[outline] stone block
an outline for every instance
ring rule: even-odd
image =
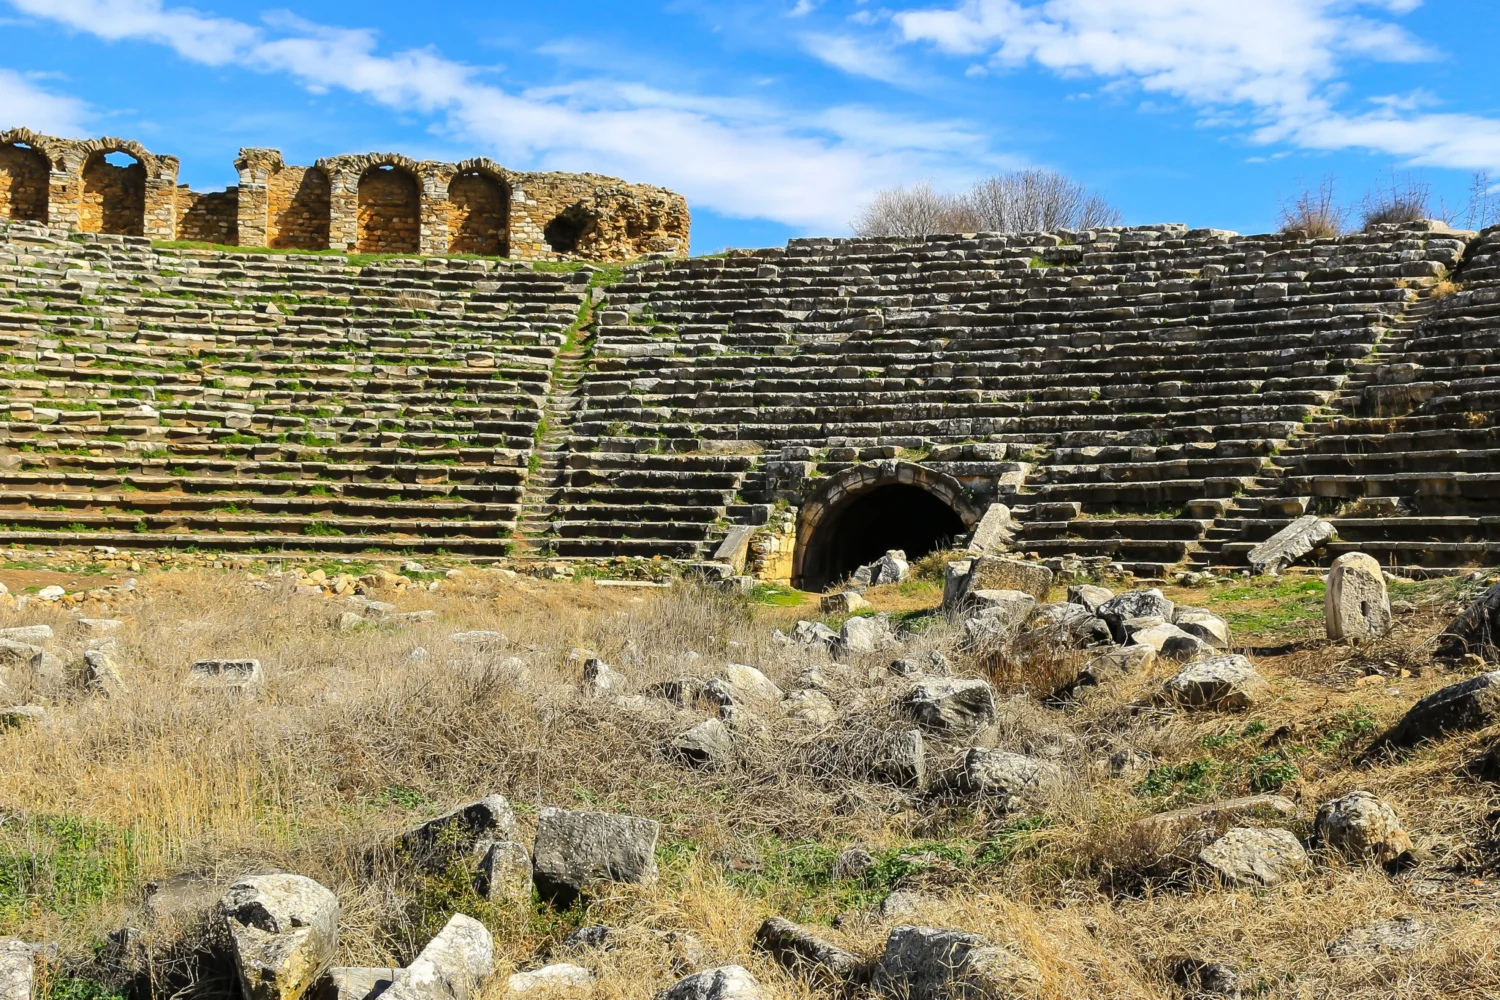
[[[1370,556],[1362,553],[1347,553],[1335,559],[1329,574],[1325,591],[1325,629],[1329,640],[1378,637],[1389,630],[1392,612],[1383,573],[1378,562]]]

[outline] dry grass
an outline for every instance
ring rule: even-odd
[[[77,691],[55,703],[43,726],[0,733],[0,823],[0,933],[61,941],[75,973],[91,975],[90,949],[108,930],[133,920],[144,882],[188,875],[208,901],[233,877],[253,870],[294,869],[333,887],[344,905],[341,963],[405,962],[455,908],[475,914],[493,928],[505,971],[543,962],[570,928],[594,922],[696,933],[716,961],[744,963],[780,997],[807,993],[748,948],[755,927],[773,912],[816,923],[873,903],[894,886],[926,893],[921,922],[976,930],[1017,949],[1043,969],[1045,997],[1173,997],[1168,960],[1184,953],[1232,963],[1267,997],[1483,997],[1500,995],[1493,790],[1458,773],[1488,735],[1461,736],[1398,759],[1361,763],[1360,752],[1416,698],[1456,679],[1427,662],[1422,644],[1461,596],[1435,584],[1387,644],[1351,649],[1308,638],[1305,623],[1266,616],[1267,596],[1244,593],[1232,604],[1271,631],[1242,635],[1273,684],[1275,700],[1243,716],[1168,713],[1150,705],[1164,673],[1126,679],[1056,708],[1041,700],[1071,667],[1046,649],[993,665],[964,658],[941,621],[910,613],[924,587],[872,589],[875,604],[928,626],[902,655],[942,648],[967,675],[987,669],[1002,693],[999,721],[976,742],[1050,757],[1070,774],[1066,790],[1030,816],[1004,812],[996,803],[922,798],[870,780],[882,743],[900,728],[884,654],[840,666],[772,642],[771,631],[807,609],[754,609],[737,598],[686,588],[645,594],[476,574],[439,594],[403,594],[402,609],[437,608],[440,623],[401,630],[336,631],[337,602],[251,588],[234,576],[205,572],[149,576],[119,638],[128,693],[104,701]],[[368,858],[402,828],[492,790],[508,796],[528,829],[541,805],[589,807],[646,815],[663,822],[658,886],[617,888],[570,912],[477,900],[461,874],[426,878]],[[1172,862],[1181,845],[1146,843],[1130,825],[1155,811],[1273,787],[1299,804],[1298,833],[1324,799],[1364,787],[1391,801],[1419,844],[1421,864],[1398,877],[1320,857],[1308,878],[1259,893],[1208,886]],[[838,718],[822,730],[764,713],[739,739],[735,765],[721,772],[684,771],[659,749],[706,710],[625,709],[579,696],[577,647],[596,651],[640,686],[678,676],[713,674],[727,662],[754,663],[785,688],[811,663],[826,673]],[[1414,954],[1334,962],[1325,944],[1350,928],[1407,912],[1440,927],[1438,943]],[[674,979],[663,945],[647,940],[587,960],[605,972],[600,997],[644,997]],[[266,688],[253,700],[187,694],[180,684],[190,661],[207,655],[257,656],[267,668]],[[832,858],[856,843],[882,861],[863,883],[831,878]],[[447,641],[449,633],[483,627],[506,633],[506,648],[480,653]],[[846,922],[843,943],[875,955],[885,930],[875,921]],[[942,774],[973,741],[930,742],[929,771]],[[47,622],[70,639],[69,614],[37,607],[0,625]],[[1107,759],[1128,748],[1153,768],[1112,778]],[[1213,593],[1190,590],[1171,597],[1216,607]],[[56,832],[60,816],[90,832],[71,839]]]

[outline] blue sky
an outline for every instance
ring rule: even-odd
[[[1457,216],[1477,170],[1500,176],[1500,99],[1490,66],[1500,29],[1500,4],[1471,0],[725,0],[391,3],[234,0],[0,0],[0,128],[23,125],[61,135],[122,135],[182,159],[181,179],[204,191],[235,183],[232,161],[240,146],[274,146],[297,164],[337,153],[392,149],[422,158],[456,159],[483,154],[516,169],[590,170],[671,187],[686,194],[694,212],[694,252],[778,243],[795,234],[838,234],[875,190],[921,180],[954,191],[996,171],[1033,166],[1062,170],[1106,194],[1132,224],[1171,221],[1251,232],[1273,229],[1281,202],[1331,176],[1340,199],[1353,203],[1396,173],[1415,175]]]

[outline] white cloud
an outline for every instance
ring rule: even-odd
[[[822,61],[852,75],[862,76],[893,84],[902,84],[911,82],[912,74],[899,58],[885,49],[873,46],[851,36],[821,33],[808,33],[801,36],[800,43],[805,52]]]
[[[329,27],[282,14],[258,26],[164,6],[162,0],[9,0],[21,10],[103,38],[145,40],[169,46],[186,60],[290,75],[312,91],[348,90],[394,110],[431,116],[443,129],[512,165],[607,172],[669,186],[686,194],[691,202],[733,216],[771,218],[800,228],[840,230],[874,191],[923,175],[961,181],[994,161],[977,135],[956,126],[845,108],[801,114],[747,100],[668,92],[638,84],[591,80],[554,88],[516,93],[480,81],[480,69],[450,60],[431,47],[382,54],[374,30]]]
[[[898,11],[892,18],[905,41],[926,43],[967,61],[984,55],[996,69],[1033,64],[1065,77],[1091,76],[1169,96],[1200,109],[1206,121],[1217,125],[1248,124],[1254,139],[1324,150],[1358,148],[1399,156],[1419,164],[1465,168],[1500,167],[1499,122],[1480,116],[1421,112],[1430,95],[1372,99],[1377,109],[1364,113],[1341,110],[1343,63],[1352,57],[1399,63],[1435,58],[1428,46],[1385,16],[1410,13],[1421,0],[1049,0],[1024,4],[1017,0],[964,0],[956,6]]]
[[[0,68],[0,119],[0,130],[22,126],[47,134],[74,135],[84,132],[81,124],[86,112],[85,104],[74,97],[56,94],[43,89],[30,79],[12,70]]]

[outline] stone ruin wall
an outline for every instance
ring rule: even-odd
[[[149,153],[136,142],[120,139],[68,140],[15,129],[0,133],[0,219],[34,222],[71,230],[254,247],[423,255],[473,254],[536,260],[629,260],[652,254],[687,257],[691,222],[686,200],[669,190],[593,174],[511,172],[483,157],[454,163],[413,160],[395,153],[327,157],[308,167],[287,165],[277,149],[246,148],[235,161],[240,183],[221,192],[199,193],[177,184],[178,159]],[[125,153],[134,162],[120,167],[104,159],[109,153]]]

